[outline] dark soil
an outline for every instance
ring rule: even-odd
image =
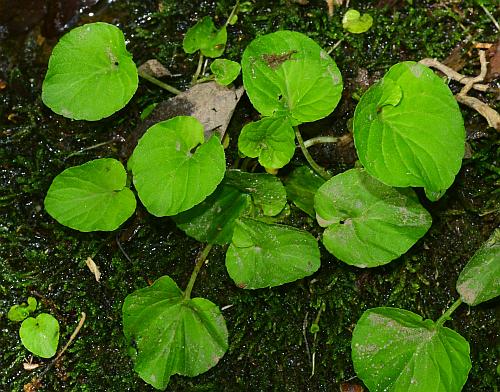
[[[58,364],[44,376],[40,391],[153,391],[135,374],[122,332],[121,307],[126,295],[168,273],[182,288],[188,282],[200,244],[184,235],[169,218],[154,218],[142,208],[115,233],[81,233],[61,226],[44,211],[43,199],[53,177],[66,168],[100,157],[115,157],[125,162],[126,140],[140,122],[140,112],[150,104],[166,100],[172,95],[143,80],[129,106],[109,118],[98,122],[71,121],[51,112],[41,101],[40,93],[50,51],[59,37],[73,26],[91,21],[106,21],[121,26],[130,42],[128,46],[138,64],[155,57],[176,75],[168,81],[180,89],[186,89],[198,59],[182,52],[182,34],[202,16],[212,14],[221,25],[234,5],[231,0],[178,2],[172,0],[80,1],[4,1],[0,3],[0,331],[0,391],[20,391],[44,367],[28,372],[22,364],[31,357],[18,340],[19,324],[8,321],[6,315],[10,307],[36,295],[42,310],[55,316],[61,324],[61,347],[68,339],[84,311],[88,318],[76,340]],[[456,181],[441,200],[433,204],[420,198],[433,217],[433,227],[407,254],[385,266],[367,270],[349,267],[322,249],[322,266],[315,275],[278,288],[249,291],[235,287],[224,267],[225,248],[215,247],[194,288],[194,295],[208,298],[219,306],[233,305],[223,312],[230,334],[230,349],[215,368],[195,378],[172,376],[169,391],[338,391],[341,383],[362,384],[355,376],[350,356],[352,329],[364,310],[378,306],[398,306],[435,320],[458,296],[454,286],[461,268],[500,223],[499,133],[489,127],[481,116],[461,106],[466,124],[468,153]],[[248,13],[240,14],[237,24],[228,28],[229,42],[226,57],[238,61],[245,46],[257,35],[281,29],[301,30],[327,49],[343,39],[332,54],[344,77],[345,89],[341,103],[330,117],[302,129],[306,137],[345,134],[359,95],[397,61],[434,57],[443,60],[453,53],[460,58],[463,73],[478,74],[479,64],[474,42],[497,42],[499,32],[476,1],[350,1],[350,7],[372,14],[375,26],[365,34],[345,34],[340,23],[345,8],[337,8],[329,20],[325,1],[315,0],[304,6],[295,2],[254,0]],[[470,342],[473,365],[464,391],[499,391],[498,359],[500,355],[499,300],[494,300],[473,308],[462,305],[447,324]],[[351,142],[338,146],[315,147],[310,149],[319,163],[337,173],[353,166],[356,158]],[[227,153],[230,164],[237,157],[236,142],[241,125],[258,117],[246,98],[241,99],[229,128],[232,142]],[[320,234],[316,223],[294,207],[287,223]],[[84,262],[91,256],[103,274],[98,284]],[[499,111],[500,101],[489,93],[476,95]],[[316,337],[308,331],[323,305]],[[500,20],[500,11],[489,1],[493,16]],[[291,165],[303,164],[303,157],[297,153]],[[315,354],[314,375],[309,351]],[[457,92],[459,86],[451,82],[450,87]],[[50,360],[32,359],[46,365]]]

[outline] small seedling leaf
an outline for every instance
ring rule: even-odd
[[[441,391],[460,392],[465,383],[471,367],[469,343],[460,335],[451,329],[436,325],[432,320],[424,320],[418,315],[409,311],[396,308],[381,307],[364,311],[353,332],[352,347],[352,357],[356,374],[366,385],[370,391],[419,392]]]
[[[19,305],[14,305],[10,308],[8,312],[7,317],[10,321],[18,322],[23,320],[27,318],[31,312],[35,311],[37,306],[37,300],[33,297],[28,297],[27,304],[23,303]]]
[[[95,121],[107,117],[124,107],[133,96],[138,86],[138,72],[130,54],[126,49],[124,36],[120,29],[110,24],[100,22],[83,25],[74,29],[62,37],[54,48],[49,61],[48,70],[42,86],[42,101],[55,112],[69,118]]]
[[[286,204],[286,192],[284,186],[278,178],[270,174],[264,173],[249,173],[238,170],[229,170],[226,174],[225,183],[237,189],[241,192],[250,195],[254,206],[259,210],[258,212],[267,216],[273,216],[278,215],[282,211]]]
[[[135,291],[126,297],[123,307],[123,325],[124,333],[129,342],[137,351],[135,357],[135,370],[143,380],[159,389],[165,389],[172,374],[177,374],[193,377],[208,370],[217,364],[228,348],[228,334],[225,321],[218,307],[210,301],[202,298],[184,299],[182,292],[171,278],[166,275],[157,280],[149,287]]]
[[[405,253],[414,243],[426,233],[432,222],[430,214],[421,205],[412,189],[398,189],[387,186],[372,177],[362,169],[351,169],[332,178],[319,188],[315,198],[315,208],[318,222],[321,226],[326,227],[323,237],[323,242],[328,251],[341,260],[347,263],[361,268],[372,267],[385,264]]]
[[[200,50],[203,55],[212,58],[220,57],[224,51],[227,40],[227,31],[225,25],[219,30],[217,30],[211,17],[206,16],[200,20],[188,30],[184,37],[183,44],[184,51],[189,54],[195,53],[196,51]]]
[[[500,229],[496,229],[490,237],[471,258],[460,274],[456,286],[462,300],[469,305],[474,306],[500,295]]]
[[[238,141],[238,147],[241,153],[252,158],[258,158],[259,163],[266,168],[278,169],[283,167],[290,161],[294,154],[295,150],[295,134],[291,124],[286,117],[266,117],[256,122],[252,122],[245,125],[241,131]]]
[[[45,200],[45,208],[50,215],[60,223],[71,228],[84,232],[95,231],[111,231],[116,229],[132,215],[136,207],[136,198],[130,189],[126,187],[127,175],[123,166],[118,160],[107,158],[103,158],[88,162],[82,165],[68,168],[55,177],[47,193]]]
[[[291,227],[280,225],[264,223],[253,219],[243,218],[237,220],[231,244],[226,252],[226,267],[230,276],[239,288],[254,289],[277,286],[297,280],[310,275],[317,271],[320,265],[320,255],[317,242],[313,236],[307,232]]]
[[[45,358],[49,358],[56,354],[59,338],[59,322],[52,316],[50,314],[42,313],[35,318],[31,317],[25,319],[21,325],[19,332],[22,344],[31,352],[36,355]]]
[[[452,93],[445,83],[428,68],[415,62],[403,62],[392,66],[382,80],[370,88],[363,96],[356,109],[354,119],[354,140],[360,161],[369,173],[387,185],[402,187],[424,187],[428,198],[435,200],[451,185],[460,168],[464,153],[465,133],[463,121],[458,105]]]
[[[363,33],[369,30],[373,23],[373,19],[371,15],[365,14],[361,15],[359,11],[352,9],[346,11],[342,20],[342,24],[344,29],[345,29],[351,33],[358,34]]]
[[[201,202],[216,189],[217,185],[222,181],[225,171],[225,161],[224,150],[218,137],[214,135],[208,141],[204,142],[203,126],[195,117],[179,116],[169,120],[158,123],[149,128],[139,141],[128,164],[133,173],[133,180],[140,199],[150,213],[156,216],[170,216],[189,209]]]
[[[292,171],[292,172],[285,181],[285,186],[288,198],[299,208],[315,219],[314,201],[314,197],[317,191],[326,181],[313,171],[313,170],[306,166],[301,166]]]
[[[224,59],[216,59],[211,63],[210,68],[215,77],[216,82],[220,84],[225,86],[231,84],[238,76],[242,67],[236,62],[230,60]]]
[[[330,114],[337,105],[340,99],[342,91],[342,77],[333,59],[317,44],[311,39],[301,33],[289,31],[279,31],[256,38],[248,45],[243,54],[242,61],[242,68],[243,80],[246,91],[254,107],[264,116],[278,116],[282,115],[290,117],[293,125],[305,122],[311,122],[325,117]]]
[[[178,227],[194,238],[201,242],[206,242],[214,244],[229,244],[232,238],[236,219],[243,215],[255,214],[262,218],[261,214],[267,216],[274,216],[280,213],[286,204],[286,194],[280,180],[270,174],[260,173],[248,173],[237,170],[228,170],[222,183],[218,186],[217,190],[201,203],[188,210],[173,217]]]

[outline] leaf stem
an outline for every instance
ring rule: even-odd
[[[239,0],[237,0],[230,14],[225,23],[225,27],[227,27],[234,15],[238,12],[239,4]]]
[[[182,92],[181,91],[172,86],[169,85],[159,80],[153,76],[143,71],[139,70],[138,72],[139,76],[156,85],[176,95],[180,94]]]
[[[326,180],[330,180],[331,176],[325,169],[317,164],[313,159],[309,153],[305,145],[299,130],[298,126],[294,126],[295,133],[300,147],[304,156],[309,164],[316,173]]]
[[[339,138],[331,136],[320,136],[318,137],[312,138],[305,141],[304,140],[304,145],[307,149],[308,148],[314,145],[324,143],[334,143],[338,142]]]
[[[204,58],[203,54],[200,51],[199,55],[199,59],[196,71],[195,72],[192,79],[192,85],[194,85],[197,81],[202,69]]]
[[[439,327],[443,326],[443,325],[446,321],[450,319],[451,314],[462,304],[462,299],[458,298],[444,314],[436,321],[436,325]]]
[[[190,279],[186,288],[182,297],[186,300],[190,299],[191,292],[195,282],[198,274],[206,259],[213,245],[208,243],[198,255],[195,267],[191,275]]]

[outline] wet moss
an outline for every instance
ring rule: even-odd
[[[0,52],[0,78],[8,84],[0,102],[0,189],[0,330],[0,385],[16,392],[35,375],[22,369],[22,362],[29,356],[17,337],[18,324],[7,321],[5,315],[11,305],[25,301],[30,294],[38,297],[42,310],[55,315],[61,323],[61,344],[68,340],[82,312],[88,316],[83,329],[60,363],[43,377],[46,391],[151,391],[135,374],[121,330],[121,306],[126,295],[168,273],[183,287],[187,282],[200,244],[181,233],[170,220],[151,217],[142,208],[116,233],[82,234],[58,225],[43,211],[43,199],[53,177],[65,168],[102,156],[120,157],[121,146],[138,121],[139,114],[148,104],[169,98],[169,94],[144,81],[128,108],[98,123],[73,122],[54,115],[40,103],[40,89],[51,42],[40,43],[36,29],[24,36],[9,38]],[[237,289],[224,270],[224,247],[215,247],[192,292],[221,306],[232,305],[223,312],[230,332],[230,349],[215,368],[195,379],[173,376],[169,389],[179,391],[235,391],[239,390],[322,391],[336,390],[341,382],[355,376],[350,357],[350,343],[353,327],[364,309],[384,305],[404,308],[435,320],[457,296],[454,284],[461,268],[499,222],[499,134],[487,130],[484,121],[469,110],[464,110],[472,155],[465,163],[454,185],[439,203],[425,203],[435,220],[429,233],[405,255],[387,266],[363,271],[343,264],[322,249],[322,268],[313,276],[279,288],[251,291]],[[346,90],[341,107],[320,125],[323,132],[343,133],[357,103],[351,99],[352,92],[361,91],[356,77],[363,68],[372,82],[395,62],[430,57],[444,58],[461,42],[467,49],[472,41],[492,42],[496,35],[490,20],[474,2],[390,2],[392,6],[380,6],[384,1],[351,1],[351,7],[373,14],[375,25],[366,35],[346,34],[341,27],[341,7],[329,19],[324,2],[319,0],[303,6],[287,1],[256,1],[228,31],[227,57],[238,61],[245,45],[257,35],[283,28],[305,32],[328,49],[342,40],[332,54],[345,78]],[[130,40],[129,47],[138,63],[156,57],[178,75],[171,83],[182,89],[187,86],[198,59],[182,53],[182,34],[201,16],[210,14],[222,25],[232,6],[232,1],[165,2],[128,0],[114,3],[93,18],[119,23]],[[460,307],[449,324],[471,342],[473,366],[465,391],[490,391],[497,384],[498,338],[498,300],[474,308]],[[234,146],[240,124],[255,116],[247,99],[243,100],[230,127]],[[336,162],[329,149],[315,151],[318,159],[336,172],[349,167],[353,162]],[[292,207],[289,223],[320,234],[314,222]],[[84,262],[90,256],[103,272],[98,284]],[[467,56],[466,71],[477,71],[477,61]],[[309,331],[323,305],[316,336]],[[493,105],[499,106],[493,97],[484,96]],[[312,353],[316,360],[312,377]],[[303,161],[298,153],[293,164]],[[227,155],[236,156],[234,147]]]

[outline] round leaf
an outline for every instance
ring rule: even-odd
[[[225,170],[225,161],[224,150],[217,136],[212,136],[205,144],[202,124],[194,117],[180,116],[156,124],[148,129],[138,143],[128,164],[133,173],[133,180],[140,199],[150,213],[156,216],[169,216],[187,210],[202,201],[214,191],[223,178]]]
[[[242,67],[236,62],[230,60],[224,59],[216,59],[211,63],[210,68],[213,73],[215,77],[216,82],[222,85],[228,85],[234,81],[238,76]]]
[[[342,21],[343,28],[347,30],[352,33],[356,34],[363,33],[369,30],[373,23],[373,18],[368,14],[364,14],[361,16],[360,12],[356,10],[350,8],[345,14]]]
[[[264,223],[253,219],[243,218],[236,221],[232,242],[226,253],[226,267],[230,276],[240,288],[253,289],[276,286],[297,280],[310,275],[317,271],[320,266],[320,252],[315,238],[307,232],[291,227]]]
[[[293,156],[295,151],[295,133],[290,123],[286,117],[267,117],[256,122],[252,122],[245,125],[241,131],[238,141],[238,147],[242,154],[252,158],[258,158],[259,163],[264,167],[276,169],[281,168],[287,164]]]
[[[100,22],[83,25],[74,29],[62,37],[54,48],[49,61],[48,70],[42,86],[42,101],[56,113],[73,119],[96,120],[107,117],[124,107],[133,96],[138,86],[138,73],[130,53],[126,50],[124,36],[120,29],[110,24]]]
[[[414,193],[411,189],[396,189],[385,185],[373,178],[361,169],[351,169],[330,179],[320,187],[315,197],[315,209],[318,222],[322,227],[327,227],[323,235],[323,242],[328,251],[341,260],[347,263],[361,268],[378,266],[387,263],[403,254],[420,238],[424,235],[431,225],[431,216],[420,204]]]
[[[500,229],[496,229],[491,236],[472,257],[459,275],[456,286],[459,293],[463,301],[469,305],[474,306],[500,295]]]
[[[159,389],[165,389],[172,374],[178,374],[193,377],[206,371],[217,364],[228,348],[228,334],[224,319],[218,307],[204,298],[184,299],[183,294],[174,281],[169,276],[162,276],[149,287],[138,290],[126,297],[123,307],[123,323],[124,333],[129,342],[138,350],[135,359],[135,370],[143,380]]]
[[[35,318],[29,317],[22,322],[19,332],[22,344],[31,352],[36,355],[45,358],[50,358],[55,354],[58,346],[59,336],[59,323],[54,317],[48,314],[42,313]]]
[[[443,81],[425,66],[412,62],[405,62],[393,65],[382,80],[370,88],[363,96],[356,108],[354,119],[354,139],[359,158],[368,173],[388,185],[402,187],[412,186],[424,187],[428,196],[434,200],[453,183],[455,176],[459,170],[464,152],[465,133],[462,116],[452,93]]]
[[[227,31],[225,25],[219,30],[216,29],[211,17],[206,16],[200,20],[188,30],[184,37],[183,44],[184,51],[190,54],[200,50],[203,55],[208,57],[215,58],[221,56],[224,51],[227,39]]]
[[[248,45],[243,54],[242,63],[243,82],[247,93],[254,107],[264,116],[284,115],[291,117],[293,125],[304,122],[311,122],[325,117],[330,114],[337,105],[340,99],[342,90],[342,80],[341,75],[334,61],[321,47],[308,37],[298,32],[286,31],[279,31],[257,38]]]
[[[430,320],[424,320],[419,316],[403,309],[382,307],[367,310],[361,317],[353,331],[352,346],[352,357],[356,373],[371,391],[412,392],[460,392],[465,383],[471,366],[469,343],[460,335],[451,329],[437,325]]]
[[[7,316],[8,319],[15,322],[21,321],[28,317],[31,312],[35,311],[37,306],[37,300],[33,297],[28,297],[27,304],[23,303],[19,305],[13,305],[9,310]]]
[[[127,175],[122,164],[114,159],[104,158],[91,161],[79,166],[72,167],[65,170],[54,179],[47,193],[45,200],[45,208],[50,215],[60,223],[71,228],[84,232],[95,231],[111,231],[116,229],[132,215],[136,207],[135,195],[126,186]]]

